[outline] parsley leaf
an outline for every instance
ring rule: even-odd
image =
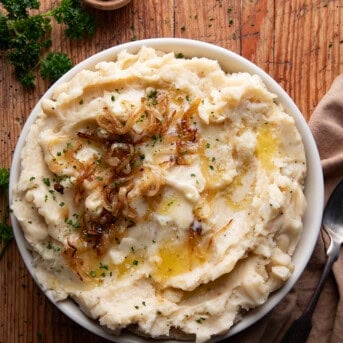
[[[65,29],[65,33],[69,38],[76,39],[80,39],[86,35],[90,35],[94,34],[95,30],[95,22],[93,18],[89,16],[89,15],[82,6],[80,0],[62,0],[60,6],[54,9],[51,13],[58,23],[63,23],[67,25],[67,28]]]
[[[27,18],[28,16],[28,12],[26,12],[30,9],[38,9],[40,4],[38,0],[18,0],[20,1],[12,0],[1,0],[1,2],[3,6],[8,12],[8,17],[11,19],[23,18]]]
[[[9,178],[10,174],[8,168],[0,168],[0,186],[2,205],[2,216],[0,224],[0,261],[2,257],[6,248],[13,237],[12,228],[7,224],[8,212],[8,192]]]
[[[0,223],[0,236],[2,241],[9,241],[13,238],[13,234],[12,229],[10,226],[5,223]]]
[[[41,63],[41,68],[40,72],[43,79],[50,79],[51,81],[55,81],[61,77],[64,74],[72,67],[72,63],[70,59],[66,54],[62,53],[53,53],[49,52],[47,56]]]
[[[10,177],[9,169],[5,168],[0,168],[0,189],[7,188],[9,184],[9,175]]]
[[[8,61],[14,66],[14,70],[16,75],[25,87],[33,87],[35,76],[32,71],[39,63],[41,51],[51,45],[50,35],[51,27],[49,18],[46,18],[41,15],[37,15],[26,18],[7,21],[7,27],[9,31],[10,37],[7,55]]]
[[[62,0],[61,4],[48,12],[32,15],[30,14],[29,10],[34,9],[39,9],[41,3],[37,0],[0,0],[4,8],[7,12],[0,11],[0,50],[5,52],[6,59],[14,68],[15,75],[25,88],[30,88],[35,87],[36,71],[41,65],[41,74],[43,78],[48,78],[53,82],[72,67],[70,59],[63,53],[48,54],[45,60],[43,56],[47,48],[51,47],[51,19],[54,18],[58,23],[67,25],[65,31],[66,35],[71,38],[81,38],[87,35],[92,35],[95,31],[95,23],[93,19],[83,7],[80,0]]]

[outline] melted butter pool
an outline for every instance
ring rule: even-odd
[[[118,264],[111,263],[104,263],[101,257],[97,255],[96,251],[93,249],[87,249],[87,250],[77,255],[80,262],[83,270],[88,277],[88,278],[84,280],[92,283],[97,282],[102,282],[105,278],[110,277],[121,278],[127,275],[143,265],[144,261],[144,257],[141,251],[137,251],[131,252],[126,256],[122,262]]]
[[[249,168],[254,168],[246,163],[240,170],[238,175],[235,176],[231,184],[227,187],[226,192],[227,205],[232,209],[238,211],[246,209],[251,203],[253,199],[254,187],[254,182],[250,184],[248,183],[244,179],[248,172]],[[243,194],[237,198],[236,192],[239,191]]]
[[[272,131],[267,123],[257,130],[257,136],[256,157],[260,160],[262,167],[266,170],[271,170],[275,169],[275,165],[273,161],[273,158],[277,152],[279,148],[279,143],[278,139],[274,136]]]
[[[205,263],[206,257],[199,254],[199,252],[190,245],[187,241],[183,242],[167,241],[158,251],[157,257],[159,258],[159,262],[155,263],[154,269],[151,275],[155,280],[159,281],[163,281],[169,278],[190,272],[195,268]]]

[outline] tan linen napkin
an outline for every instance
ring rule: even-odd
[[[305,308],[314,290],[322,272],[326,259],[326,248],[329,242],[327,235],[322,231],[309,264],[293,289],[275,309],[249,329],[229,339],[230,343],[256,342],[261,343],[279,342],[292,322],[300,316]],[[325,202],[339,180],[343,178],[343,75],[336,78],[329,91],[319,103],[311,117],[309,124],[316,141],[321,158],[325,182]],[[333,274],[329,278],[324,288],[313,316],[313,327],[307,342],[320,343],[343,343],[343,338],[343,252],[333,268]]]

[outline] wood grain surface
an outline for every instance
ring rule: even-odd
[[[53,26],[53,49],[69,53],[75,64],[97,52],[112,46],[132,40],[156,37],[180,37],[197,39],[216,44],[234,51],[251,60],[271,75],[288,92],[300,109],[306,119],[310,118],[311,113],[336,76],[343,71],[343,0],[163,0],[134,0],[124,8],[111,12],[91,11],[98,21],[97,32],[92,38],[80,41],[72,41],[64,37],[62,27]],[[13,240],[0,264],[0,343],[33,342],[104,342],[74,323],[57,310],[37,287],[28,273]],[[12,68],[5,62],[5,57],[0,56],[0,165],[10,167],[12,154],[22,127],[35,104],[50,85],[40,79],[34,91],[24,91],[15,79]],[[42,0],[42,10],[51,8],[60,1],[54,0]]]

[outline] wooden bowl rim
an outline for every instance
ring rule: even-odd
[[[118,9],[128,4],[131,0],[82,0],[88,5],[98,9],[105,10],[113,10]]]

